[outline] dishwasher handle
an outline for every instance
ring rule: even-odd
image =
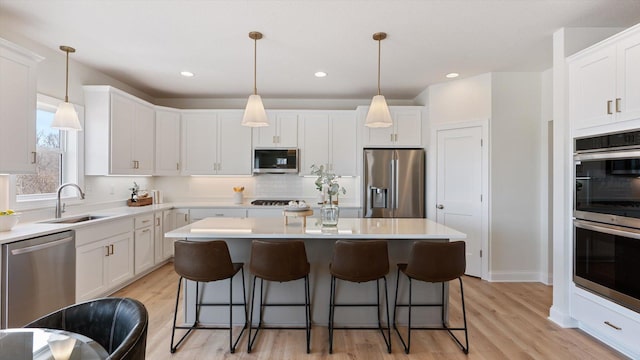
[[[65,237],[65,238],[58,240],[37,245],[21,248],[11,250],[11,255],[19,255],[33,252],[37,251],[51,247],[60,245],[69,242],[71,242],[75,239],[72,237]]]

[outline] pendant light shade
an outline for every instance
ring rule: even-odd
[[[380,127],[388,127],[392,126],[392,119],[385,99],[380,90],[380,56],[381,52],[380,41],[386,39],[387,34],[383,32],[379,32],[374,34],[373,35],[373,39],[378,42],[378,91],[377,95],[373,97],[369,110],[365,119],[365,126],[373,128]]]
[[[269,120],[266,114],[260,95],[257,94],[256,77],[257,79],[257,40],[261,39],[264,36],[259,32],[250,32],[249,37],[254,40],[254,90],[253,94],[249,96],[243,117],[241,124],[242,126],[257,127],[269,126]]]
[[[73,105],[68,102],[68,90],[69,68],[69,53],[75,52],[74,48],[67,46],[60,46],[60,50],[66,52],[66,70],[65,93],[65,98],[64,102],[60,103],[55,114],[51,127],[62,130],[70,130],[81,131],[82,129],[77,113]]]

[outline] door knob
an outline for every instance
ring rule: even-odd
[[[441,204],[439,204],[435,207],[437,207],[437,209],[444,209],[444,206]]]

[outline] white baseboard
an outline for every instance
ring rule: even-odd
[[[493,282],[541,282],[541,274],[537,272],[513,271],[493,271],[489,273],[487,280]]]
[[[548,319],[560,326],[564,328],[574,328],[578,327],[578,322],[569,315],[569,314],[559,310],[555,305],[550,308],[550,313]]]

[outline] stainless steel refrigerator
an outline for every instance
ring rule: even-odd
[[[379,149],[365,148],[363,166],[363,212],[365,218],[425,218],[425,154],[424,149]]]

